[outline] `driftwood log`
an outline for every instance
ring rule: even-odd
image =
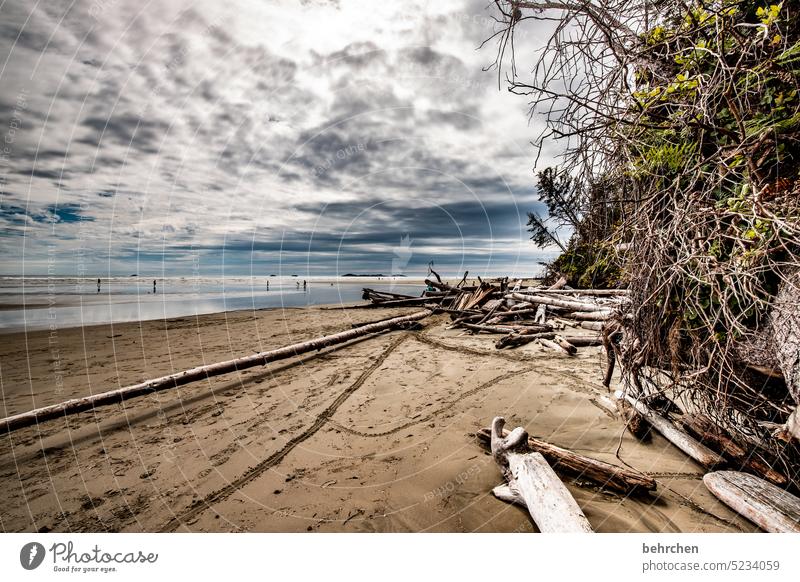
[[[545,295],[535,294],[511,293],[506,298],[524,302],[548,305],[579,312],[609,311],[609,307],[605,305],[600,305],[595,303],[585,302],[569,299],[563,299]]]
[[[719,471],[706,474],[703,479],[704,484],[718,498],[735,511],[768,532],[779,533],[800,533],[800,499],[768,482],[748,474],[734,471]]]
[[[640,400],[620,391],[616,391],[615,397],[624,399],[640,414],[663,436],[673,444],[705,468],[709,469],[725,465],[725,459],[721,456],[699,442],[682,429],[678,427],[665,417],[653,410]]]
[[[634,494],[645,494],[656,489],[656,481],[640,472],[620,467],[595,459],[574,452],[533,437],[528,437],[527,445],[530,450],[541,453],[557,472],[567,477],[589,481],[604,488],[627,495]],[[491,428],[482,428],[477,433],[478,440],[486,446],[490,445],[492,432]],[[503,431],[502,436],[508,436],[508,431]]]
[[[572,312],[565,316],[580,321],[594,321],[603,322],[608,320],[613,314],[613,310],[607,309],[587,312],[582,311]]]
[[[679,421],[683,428],[702,443],[713,449],[745,471],[753,473],[769,481],[774,484],[782,486],[787,484],[787,478],[759,458],[736,443],[718,427],[708,417],[699,414],[683,416]]]
[[[528,435],[522,427],[518,427],[505,437],[503,432],[504,418],[496,417],[492,424],[491,449],[493,456],[508,483],[493,492],[501,499],[517,503],[526,507],[531,517],[542,533],[593,533],[591,526],[580,508],[570,493],[541,454],[534,452],[527,452]]]
[[[147,394],[172,388],[208,378],[265,364],[275,361],[322,349],[370,334],[390,330],[410,322],[418,321],[431,315],[430,309],[407,315],[388,319],[349,330],[276,349],[230,360],[202,366],[91,396],[69,400],[61,403],[0,419],[0,434],[12,431],[52,419],[70,415],[93,409],[100,406],[113,404]]]
[[[548,294],[571,295],[602,296],[627,296],[629,292],[627,289],[536,289],[535,294]]]
[[[529,333],[531,334],[513,332],[499,339],[495,344],[496,349],[513,348],[532,342],[539,339],[551,339],[555,337],[555,333],[553,332]]]

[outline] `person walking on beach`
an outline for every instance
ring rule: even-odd
[[[266,284],[266,290],[269,291],[269,281],[267,281]]]
[[[99,277],[97,280],[97,292],[99,295],[101,287],[101,281]]]
[[[307,283],[306,280],[303,280],[303,287],[304,291],[305,291],[307,287]]]
[[[153,294],[156,294],[156,280],[154,280],[153,283]]]

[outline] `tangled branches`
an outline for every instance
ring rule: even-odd
[[[510,90],[532,97],[531,115],[543,113],[547,127],[540,139],[560,139],[564,147],[563,170],[590,184],[602,184],[605,204],[613,206],[617,220],[606,234],[608,242],[626,247],[618,259],[631,292],[632,308],[623,323],[626,337],[622,358],[627,385],[645,395],[669,389],[683,395],[744,441],[764,441],[766,427],[783,423],[800,399],[800,191],[800,2],[759,3],[724,0],[687,2],[605,0],[516,2],[496,0],[504,27],[498,33],[500,70],[508,63]],[[513,57],[514,31],[528,19],[551,28],[551,36],[537,57],[532,79],[519,79]],[[772,452],[798,461],[797,453],[775,444]]]

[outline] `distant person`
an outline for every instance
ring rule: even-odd
[[[97,283],[97,292],[99,295],[101,288],[101,282],[100,278],[98,278]]]
[[[300,287],[300,283],[298,280],[296,283],[296,288],[299,289]]]
[[[267,281],[266,284],[266,290],[269,291],[269,281]]]
[[[306,280],[303,280],[303,288],[305,291],[307,287],[307,283]]]
[[[153,294],[156,294],[156,280],[154,280],[153,283]]]

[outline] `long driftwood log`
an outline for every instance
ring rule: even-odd
[[[0,434],[12,431],[48,420],[93,409],[99,406],[118,403],[136,397],[155,392],[172,388],[208,378],[261,365],[318,350],[367,335],[392,329],[410,322],[418,321],[432,314],[430,310],[424,310],[409,315],[392,318],[353,329],[272,350],[213,364],[201,366],[114,390],[68,401],[0,419]]]
[[[626,495],[633,494],[643,494],[656,489],[656,480],[636,471],[616,466],[593,458],[578,454],[572,451],[533,437],[528,437],[527,445],[530,450],[541,453],[557,472],[571,478],[586,480],[600,486]],[[479,440],[486,446],[490,445],[492,432],[490,428],[483,428],[476,433]],[[508,436],[508,431],[503,431],[502,436]]]
[[[522,427],[515,428],[508,436],[503,436],[504,418],[496,417],[492,424],[491,448],[493,457],[500,468],[507,482],[507,486],[501,486],[500,491],[494,490],[499,499],[514,501],[526,507],[533,520],[542,533],[593,533],[592,528],[582,511],[570,493],[541,454],[534,452],[527,452],[527,443],[528,435]]]
[[[535,294],[548,294],[571,295],[602,296],[627,296],[630,292],[626,289],[535,289]]]
[[[682,429],[678,427],[669,420],[653,410],[640,400],[618,390],[614,393],[618,399],[623,398],[657,430],[663,436],[673,444],[704,467],[709,469],[725,465],[725,459],[718,454],[699,442]]]
[[[534,294],[512,293],[506,296],[506,298],[530,303],[543,304],[581,312],[601,311],[602,312],[609,311],[609,306],[575,300],[558,298],[542,295]]]

